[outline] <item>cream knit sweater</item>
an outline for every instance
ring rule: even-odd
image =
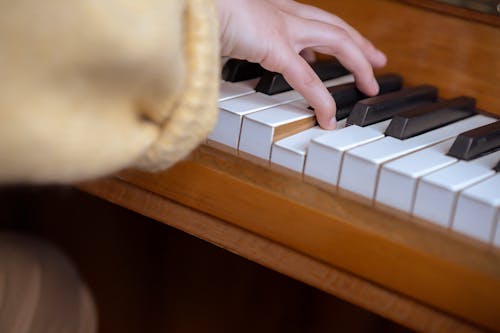
[[[127,167],[136,167],[148,170],[164,169],[184,157],[201,142],[213,126],[216,117],[219,67],[217,16],[213,0],[44,0],[0,0],[0,183],[25,182],[45,183],[50,182],[68,182],[103,176]]]

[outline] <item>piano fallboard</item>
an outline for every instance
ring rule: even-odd
[[[144,188],[179,203],[223,220],[338,268],[362,277],[436,308],[486,327],[500,327],[498,312],[500,305],[500,254],[491,247],[437,227],[425,221],[421,221],[378,209],[370,209],[364,201],[347,194],[324,190],[319,187],[304,182],[298,177],[249,162],[234,155],[203,145],[194,152],[188,160],[165,172],[150,174],[132,170],[121,173],[120,178],[140,188]]]

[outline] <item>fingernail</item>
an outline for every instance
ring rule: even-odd
[[[335,116],[333,116],[330,120],[328,125],[328,129],[335,129],[337,125],[337,121]]]
[[[376,56],[381,65],[385,65],[385,64],[387,61],[387,56],[382,51],[378,50],[377,49]]]
[[[378,94],[380,89],[379,85],[376,79],[375,78],[374,76],[372,79],[372,85],[374,88],[374,95]]]

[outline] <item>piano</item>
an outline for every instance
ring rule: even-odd
[[[77,185],[83,190],[180,229],[418,331],[451,332],[500,331],[500,102],[500,32],[495,24],[467,20],[394,1],[309,1],[346,19],[388,54],[390,64],[376,75],[387,91],[368,99],[353,88],[351,76],[333,65],[333,77],[327,76],[324,82],[332,94],[346,102],[339,111],[338,130],[326,131],[316,126],[313,112],[299,94],[283,86],[280,78],[250,66],[228,60],[221,85],[218,124],[205,143],[186,160],[166,171],[153,174],[128,169],[111,178]]]

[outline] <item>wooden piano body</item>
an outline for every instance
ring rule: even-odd
[[[394,211],[386,211],[343,193],[325,190],[302,180],[298,175],[277,170],[203,144],[186,160],[169,170],[153,175],[129,169],[111,178],[78,185],[81,189],[185,231],[263,265],[316,287],[418,331],[457,332],[489,330],[500,331],[500,250]],[[314,4],[337,14],[357,28],[389,56],[389,64],[383,71],[400,73],[409,85],[429,83],[438,86],[442,97],[468,95],[477,98],[479,108],[500,115],[500,30],[493,25],[475,22],[411,6],[394,1],[309,1]]]

